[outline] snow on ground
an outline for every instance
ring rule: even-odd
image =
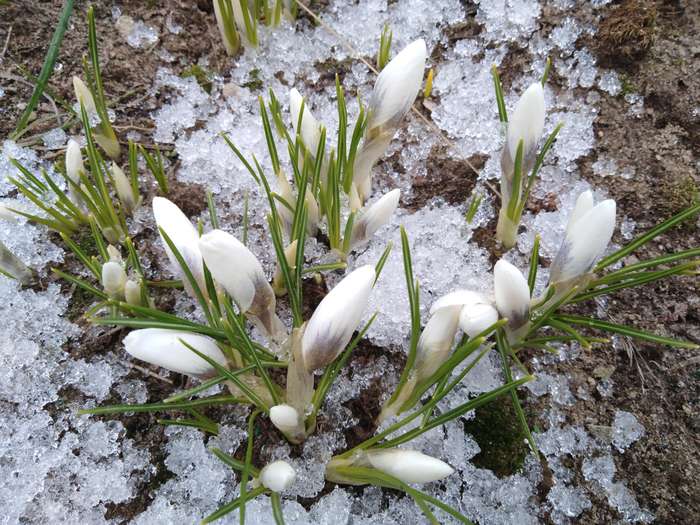
[[[364,56],[373,57],[383,24],[393,27],[395,50],[418,37],[425,38],[430,51],[441,45],[448,49],[436,68],[434,93],[440,99],[431,117],[454,144],[450,153],[460,159],[479,153],[491,156],[479,177],[484,203],[472,226],[464,222],[465,205],[452,206],[438,200],[413,213],[402,209],[368,246],[349,259],[352,266],[376,261],[389,239],[396,245],[372,298],[371,309],[381,312],[368,336],[376,344],[402,350],[409,325],[398,228],[403,223],[411,239],[416,276],[421,284],[424,316],[432,300],[460,286],[490,292],[492,279],[486,251],[472,239],[473,228],[484,225],[495,212],[485,181],[498,182],[498,151],[502,144],[489,68],[502,62],[508,44],[527,48],[535,62],[517,75],[505,101],[511,108],[521,90],[540,76],[546,56],[554,57],[554,70],[566,79],[569,88],[557,93],[547,86],[548,131],[561,121],[565,124],[534,194],[557,194],[557,211],[523,216],[525,229],[508,258],[522,266],[536,232],[542,235],[542,255],[554,255],[576,195],[589,187],[577,177],[576,160],[595,148],[593,127],[599,90],[614,92],[621,85],[614,72],[599,69],[588,50],[573,48],[578,34],[592,30],[565,16],[547,39],[537,31],[541,4],[526,0],[484,0],[478,3],[476,20],[484,29],[477,37],[449,43],[445,29],[464,20],[464,9],[458,0],[360,1],[357,5],[335,0],[325,9],[324,20]],[[24,290],[0,277],[0,304],[6,305],[0,339],[0,408],[4,417],[0,438],[0,502],[6,510],[0,523],[103,523],[107,504],[125,502],[135,497],[136,485],[154,474],[150,453],[132,444],[120,422],[103,423],[74,415],[78,407],[60,395],[68,387],[76,388],[97,405],[114,389],[130,401],[146,399],[143,382],[123,379],[127,371],[123,352],[85,360],[72,358],[60,348],[79,329],[64,318],[68,297],[53,283],[40,291]],[[333,86],[309,95],[304,87],[320,80],[318,64],[352,57],[326,28],[306,26],[300,31],[287,22],[275,30],[261,28],[260,49],[245,52],[232,69],[229,85],[217,78],[210,96],[192,79],[180,79],[167,69],[167,56],[152,89],[171,93],[154,115],[156,141],[173,144],[180,158],[179,180],[205,184],[230,211],[222,227],[240,234],[244,194],[250,197],[251,247],[271,272],[273,255],[264,231],[265,201],[248,174],[217,135],[225,130],[247,155],[254,154],[270,169],[257,109],[257,92],[243,86],[253,76],[276,91],[285,106],[288,86],[295,85],[308,96],[312,112],[331,129],[337,124]],[[500,479],[468,461],[480,448],[456,423],[427,435],[414,445],[451,463],[459,472],[444,485],[434,484],[426,489],[480,523],[536,523],[546,509],[555,523],[568,523],[591,505],[590,494],[603,494],[628,522],[649,522],[652,518],[616,475],[615,460],[645,432],[632,413],[618,412],[614,420],[598,422],[613,429],[608,441],[565,423],[559,408],[577,402],[566,377],[548,374],[545,359],[535,364],[539,379],[528,387],[532,396],[550,396],[549,428],[535,436],[553,471],[554,483],[545,510],[532,504],[542,474],[540,465],[530,457],[521,473]],[[412,501],[368,487],[359,498],[338,487],[306,511],[293,497],[315,497],[323,487],[323,463],[344,445],[342,429],[353,417],[341,403],[356,396],[372,377],[385,376],[389,385],[397,373],[385,362],[386,368],[341,373],[324,410],[332,424],[305,444],[303,457],[293,461],[300,477],[283,502],[287,523],[345,523],[364,524],[419,523]],[[231,473],[209,453],[198,431],[168,428],[165,465],[175,475],[157,487],[150,507],[135,519],[139,524],[192,523],[234,496],[238,491]],[[378,191],[397,187],[410,194],[412,176],[426,174],[426,156],[440,139],[414,115],[410,115],[388,155],[398,152],[405,174],[390,173],[388,165],[376,167]],[[32,266],[41,267],[60,261],[63,253],[40,229],[19,222],[2,224],[0,239]],[[470,394],[499,385],[499,363],[489,355],[443,404],[451,407]],[[242,415],[235,416],[212,443],[230,451],[246,438]],[[0,160],[0,172],[11,173],[7,158],[18,157],[35,173],[41,164],[35,154],[6,141]],[[346,87],[368,98],[374,77],[359,61],[346,78]],[[247,523],[271,523],[270,503],[264,496],[248,505]],[[564,452],[583,459],[583,484],[575,484],[572,471],[558,460]],[[563,13],[607,3],[600,0],[587,4],[558,0],[550,4]],[[138,45],[154,42],[150,28],[133,27],[130,34]],[[28,203],[7,198],[10,185],[0,179],[0,204],[24,207]],[[595,169],[618,177],[612,161],[601,158]],[[282,444],[266,452],[270,458],[287,457],[289,446]],[[47,145],[65,141],[58,133],[46,136]],[[644,102],[633,96],[628,99],[632,113]],[[348,103],[352,117],[357,113],[357,102]],[[599,198],[605,196],[605,188],[593,188]]]

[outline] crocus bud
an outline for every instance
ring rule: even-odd
[[[70,180],[74,182],[75,184],[80,185],[81,181],[80,177],[84,170],[84,166],[80,147],[77,141],[70,139],[67,146],[65,158],[66,173]]]
[[[449,355],[458,326],[462,305],[455,305],[438,309],[430,318],[422,332],[418,342],[416,368],[417,380],[423,380],[429,378],[445,361]]]
[[[265,466],[260,472],[258,480],[264,487],[274,492],[281,492],[290,488],[296,479],[296,474],[292,466],[288,463],[282,460],[277,460]]]
[[[377,78],[369,104],[369,114],[363,144],[356,157],[354,167],[354,178],[359,195],[364,203],[371,193],[371,169],[384,153],[404,117],[411,107],[421,86],[427,53],[425,42],[420,39],[408,45],[386,65]]]
[[[287,292],[281,268],[278,261],[273,277],[272,286],[277,296],[283,296]],[[296,239],[285,248],[284,253],[287,264],[290,268],[294,268],[296,264],[297,246],[298,240]]]
[[[121,168],[117,164],[113,162],[111,168],[111,172],[117,196],[124,207],[124,211],[130,216],[138,205],[139,198],[134,192],[130,182]]]
[[[121,263],[123,259],[122,258],[121,254],[118,248],[111,244],[109,244],[106,250],[110,261],[120,262]]]
[[[280,202],[276,204],[277,212],[285,230],[288,236],[290,233],[294,215],[294,208],[296,200],[291,186],[282,170],[279,170],[276,175],[279,195],[290,207]]]
[[[119,297],[123,296],[127,277],[123,266],[119,263],[115,261],[108,261],[102,265],[102,285],[106,293],[111,297]]]
[[[134,357],[141,360],[167,369],[171,371],[193,376],[208,377],[216,375],[216,369],[204,359],[193,352],[183,342],[210,358],[221,365],[226,366],[227,360],[215,341],[205,336],[176,330],[152,328],[131,331],[124,340],[125,350]]]
[[[269,417],[274,426],[281,432],[291,441],[295,443],[299,443],[303,441],[304,437],[304,423],[296,409],[290,405],[285,404],[277,405],[270,408]]]
[[[510,263],[502,259],[496,263],[494,270],[494,288],[496,305],[501,316],[508,319],[508,326],[511,330],[515,330],[521,327],[527,323],[529,319],[530,305],[530,293],[529,286],[526,279],[520,271]]]
[[[366,265],[355,270],[338,283],[326,296],[317,307],[307,325],[302,340],[302,349],[303,363],[307,370],[313,370],[325,367],[333,361],[343,350],[349,342],[353,333],[357,328],[362,318],[365,309],[376,277],[375,268],[371,265]]]
[[[163,229],[179,252],[203,294],[207,295],[204,274],[202,257],[199,246],[199,236],[196,230],[189,220],[176,205],[167,199],[160,197],[153,197],[153,210],[156,223],[158,227]],[[192,297],[196,299],[196,295],[172,251],[163,238],[166,253],[178,277],[183,281],[185,288]]]
[[[223,286],[226,291],[235,301],[242,312],[258,320],[260,324],[259,328],[269,337],[276,338],[283,333],[284,327],[275,312],[276,302],[275,294],[267,279],[260,263],[253,253],[233,236],[221,230],[214,230],[199,238],[200,251],[214,279]]]
[[[588,196],[584,193],[578,199],[569,221],[564,239],[550,269],[550,283],[554,284],[567,282],[584,275],[590,271],[597,260],[603,254],[611,239],[615,228],[616,202],[610,198],[592,207],[592,195]]]
[[[142,305],[141,287],[139,283],[131,279],[128,279],[125,284],[124,289],[124,295],[127,303],[131,305],[138,306]]]
[[[406,483],[424,483],[439,480],[451,475],[454,471],[452,467],[443,461],[414,450],[392,448],[394,449],[381,449],[371,450],[366,453],[371,466]]]
[[[509,117],[507,132],[506,145],[507,154],[510,159],[509,167],[514,163],[519,142],[523,140],[523,172],[527,173],[534,164],[536,153],[536,146],[544,130],[545,110],[544,91],[540,82],[535,82],[525,91],[518,101],[513,112]],[[512,178],[512,166],[508,171],[508,176]]]
[[[351,249],[368,241],[376,232],[380,228],[389,222],[399,203],[400,193],[400,189],[394,189],[384,195],[374,203],[362,212],[358,219],[354,221],[350,244]]]
[[[351,212],[355,212],[359,210],[362,206],[362,201],[360,197],[358,191],[357,186],[353,181],[350,191],[348,195],[349,201],[349,205]]]
[[[97,113],[95,102],[91,92],[82,80],[78,76],[73,76],[72,80],[76,99],[85,109],[89,117],[89,115]]]
[[[320,218],[319,208],[316,200],[308,188],[305,194],[305,200],[307,216],[306,231],[309,236],[315,236],[318,230],[318,226]]]
[[[295,134],[299,134],[304,144],[312,156],[316,154],[321,134],[321,126],[311,112],[310,108],[296,88],[292,88],[289,93],[289,100],[291,119]],[[304,101],[304,106],[301,124],[301,128],[297,130],[302,104]]]

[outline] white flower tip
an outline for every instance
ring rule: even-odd
[[[479,304],[469,305],[463,307],[460,314],[459,325],[463,332],[472,338],[481,333],[492,325],[498,321],[498,312],[491,304]]]
[[[427,53],[426,45],[422,39],[418,39],[407,46],[400,52],[386,65],[377,78],[370,102],[371,114],[368,129],[388,123],[393,127],[397,127],[400,120],[409,110],[421,86]]]
[[[259,480],[262,485],[273,492],[281,492],[290,488],[296,479],[296,474],[292,466],[288,463],[282,460],[277,460],[265,466],[261,471],[259,475]]]
[[[544,130],[545,110],[544,92],[540,82],[532,83],[519,99],[513,112],[509,119],[507,134],[507,141],[508,149],[512,159],[515,159],[519,141],[523,139],[523,155],[531,154]]]
[[[120,295],[123,293],[127,278],[125,271],[120,263],[113,261],[109,261],[102,265],[102,285],[105,291],[110,295]]]
[[[295,428],[299,422],[299,414],[295,408],[287,404],[279,404],[281,405],[276,405],[270,408],[269,417],[273,424],[279,429],[283,431],[287,429]]]
[[[529,312],[530,298],[530,293],[529,286],[526,279],[520,271],[514,265],[502,259],[496,263],[494,270],[494,286],[496,305],[500,314],[508,319],[511,326],[521,326],[525,321]]]
[[[442,479],[452,474],[454,470],[450,465],[438,459],[414,450],[400,449],[378,450],[368,451],[368,459],[372,466],[376,469],[393,476],[406,483],[425,483]]]
[[[79,183],[80,179],[80,172],[83,171],[83,163],[80,145],[74,139],[70,139],[67,144],[65,160],[66,172],[69,178],[75,183]]]
[[[305,145],[313,155],[315,155],[320,137],[320,124],[312,113],[308,103],[302,96],[296,88],[292,88],[289,93],[290,113],[293,127],[296,133],[300,134]],[[302,107],[302,102],[304,107],[301,125],[301,129],[297,129],[299,122],[299,117]]]
[[[466,306],[490,302],[483,294],[469,290],[461,289],[449,293],[441,297],[431,305],[430,314],[434,314],[438,310],[450,306],[457,305]]]

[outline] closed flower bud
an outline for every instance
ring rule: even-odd
[[[289,93],[289,101],[291,118],[293,127],[296,134],[300,135],[304,144],[312,156],[316,155],[321,133],[321,126],[311,112],[310,108],[299,92],[296,88],[292,88]],[[302,106],[302,101],[304,106],[300,129],[296,129],[299,123],[299,118]]]
[[[422,332],[418,342],[416,366],[416,374],[419,381],[429,378],[448,358],[457,330],[462,305],[454,305],[438,309],[430,318]]]
[[[216,369],[208,362],[196,354],[182,342],[185,343],[223,366],[227,364],[226,358],[214,340],[202,335],[174,330],[153,328],[148,328],[131,331],[124,340],[125,350],[134,357],[141,360],[167,369],[174,372],[195,376],[208,377],[216,374]]]
[[[274,426],[281,432],[291,441],[295,443],[299,443],[303,441],[304,437],[304,423],[300,416],[299,412],[292,406],[287,404],[281,404],[270,407],[269,417]]]
[[[121,263],[123,259],[122,258],[121,254],[118,248],[117,249],[114,245],[110,244],[111,245],[108,245],[106,250],[110,261],[120,262]]]
[[[124,211],[130,216],[138,205],[139,198],[134,192],[129,179],[128,179],[123,171],[116,163],[112,163],[111,172],[116,192],[118,197],[124,208]]]
[[[411,107],[421,86],[427,55],[426,45],[422,39],[418,39],[407,46],[400,52],[386,65],[377,78],[370,100],[369,107],[370,112],[367,130],[386,125],[395,129]]]
[[[123,296],[127,277],[124,269],[122,265],[115,261],[109,261],[102,265],[102,285],[106,293],[111,297],[119,297]]]
[[[381,449],[371,450],[366,453],[371,466],[406,483],[425,483],[440,480],[450,475],[455,471],[452,467],[443,461],[414,450],[393,448],[395,449]]]
[[[514,162],[519,142],[523,140],[523,162],[524,172],[528,171],[534,163],[536,147],[544,129],[545,111],[544,91],[540,82],[535,82],[525,91],[518,101],[513,112],[509,117],[507,132],[506,146],[510,160]]]
[[[380,228],[389,222],[399,203],[400,193],[400,189],[394,189],[383,196],[370,206],[367,207],[355,221],[353,227],[350,244],[351,249],[358,246],[369,240],[376,232]]]
[[[202,256],[199,247],[199,236],[196,230],[189,220],[176,205],[167,199],[160,197],[153,197],[153,210],[156,223],[158,227],[163,229],[179,252],[203,294],[207,294],[204,276]],[[177,275],[183,282],[189,294],[196,299],[196,295],[172,251],[163,238],[166,253]]]
[[[320,218],[319,208],[316,200],[308,188],[305,194],[305,199],[307,216],[306,231],[309,236],[315,236],[318,230],[318,226]]]
[[[74,182],[75,184],[80,185],[80,177],[84,170],[84,166],[80,146],[75,140],[70,139],[67,146],[65,160],[66,173],[70,180]]]
[[[508,319],[508,327],[514,331],[528,322],[530,309],[530,293],[529,286],[526,279],[520,271],[510,263],[502,259],[496,263],[494,270],[494,288],[496,305],[501,316]]]
[[[84,108],[89,115],[97,113],[95,102],[91,92],[82,80],[78,76],[73,76],[72,80],[76,99]]]
[[[366,265],[355,270],[338,283],[319,304],[308,323],[302,339],[302,353],[304,366],[308,370],[313,370],[325,367],[333,361],[347,345],[362,319],[376,276],[375,268],[371,265]]]
[[[128,279],[125,284],[124,288],[124,292],[125,298],[127,303],[136,306],[142,305],[142,301],[141,288],[140,284],[134,280]]]
[[[282,271],[278,263],[276,266],[275,272],[273,276],[272,286],[277,296],[283,296],[287,292]],[[290,269],[294,268],[296,264],[297,246],[298,240],[296,239],[286,247],[284,251],[285,259]]]
[[[550,283],[564,283],[587,274],[593,267],[598,258],[603,255],[612,237],[615,228],[616,206],[615,201],[611,199],[600,202],[597,206],[592,206],[592,195],[586,195],[587,192],[580,196],[571,215],[563,242],[552,264],[550,271]]]
[[[31,284],[35,277],[35,273],[18,258],[5,244],[0,241],[0,270],[4,273],[9,275],[17,280],[23,285],[27,285]]]
[[[281,169],[277,174],[278,195],[291,207],[288,207],[280,202],[276,203],[276,208],[280,219],[288,236],[290,232],[294,215],[294,207],[296,200],[291,186]]]
[[[421,38],[408,45],[387,64],[377,78],[369,104],[369,114],[363,144],[357,154],[354,165],[354,178],[360,199],[365,203],[371,192],[371,171],[373,166],[385,152],[402,119],[410,109],[421,86],[427,53],[425,42]]]
[[[257,319],[261,324],[260,328],[270,337],[276,338],[285,330],[275,312],[276,300],[274,292],[267,279],[260,263],[253,253],[233,236],[221,230],[214,230],[199,238],[199,245],[202,255],[213,278],[223,287],[236,303],[242,312]]]
[[[282,492],[290,488],[293,484],[296,478],[296,474],[292,466],[288,463],[282,460],[277,460],[267,465],[261,470],[258,478],[258,482],[268,489],[274,492]]]

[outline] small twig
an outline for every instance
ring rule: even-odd
[[[3,47],[2,52],[0,52],[0,59],[1,61],[4,57],[7,51],[9,44],[9,43],[13,28],[13,25],[10,25],[9,27],[7,36]]]

